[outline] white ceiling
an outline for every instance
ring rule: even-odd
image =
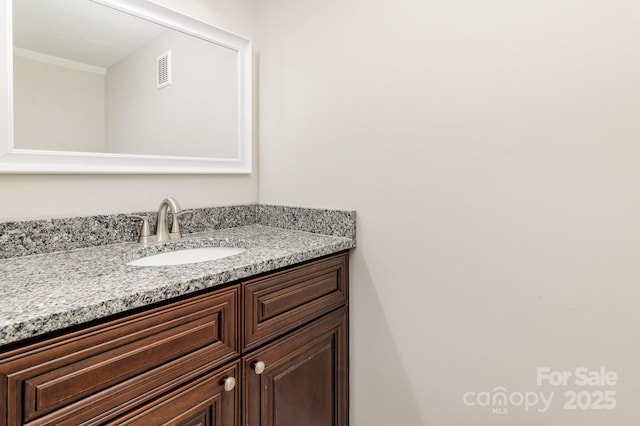
[[[13,4],[13,24],[14,46],[90,65],[107,68],[157,37],[169,29],[162,26],[87,0],[15,0]]]

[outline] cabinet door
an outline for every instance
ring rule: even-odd
[[[244,417],[246,425],[276,426],[309,426],[348,425],[348,362],[347,309],[343,307],[302,328],[243,358],[243,379]]]
[[[236,380],[239,380],[239,362],[237,361],[229,367],[215,371],[179,387],[165,395],[142,406],[106,424],[109,425],[147,426],[152,425],[181,426],[233,426],[240,425],[240,399],[239,386],[236,386]]]

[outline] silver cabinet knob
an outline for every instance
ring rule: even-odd
[[[260,361],[258,361],[253,364],[253,366],[254,372],[257,374],[262,374],[264,371],[266,367],[264,362]]]
[[[235,388],[236,384],[236,379],[233,377],[229,377],[225,379],[224,380],[223,384],[224,390],[228,392],[233,390]]]

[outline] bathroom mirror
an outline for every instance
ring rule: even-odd
[[[247,39],[172,11],[145,0],[0,0],[0,20],[7,23],[0,39],[0,173],[250,173],[252,140],[251,123],[251,42]]]

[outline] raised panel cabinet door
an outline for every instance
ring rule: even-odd
[[[239,360],[225,368],[211,372],[193,381],[183,385],[164,395],[104,425],[149,426],[161,425],[168,426],[240,426]]]
[[[256,426],[343,426],[348,424],[348,314],[345,306],[243,358],[242,362],[243,376],[243,412],[245,425]]]

